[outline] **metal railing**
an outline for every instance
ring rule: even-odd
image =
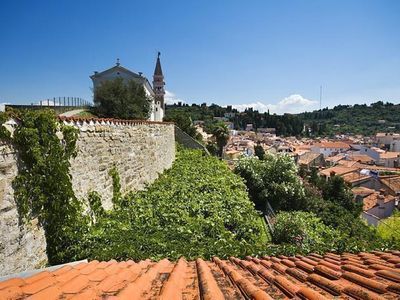
[[[266,210],[264,216],[264,218],[267,224],[271,234],[272,235],[274,231],[274,224],[275,218],[276,216],[274,211],[269,202],[267,200]]]
[[[62,106],[69,107],[71,106],[76,107],[80,107],[91,106],[94,104],[82,98],[76,97],[52,97],[54,98],[49,98],[44,100],[40,100],[37,104],[32,103],[31,105],[46,106]]]

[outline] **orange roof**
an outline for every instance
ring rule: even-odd
[[[285,256],[256,258],[251,256],[243,259],[232,257],[227,261],[215,257],[212,262],[200,259],[188,262],[182,258],[177,262],[171,262],[165,259],[158,262],[142,261],[136,263],[132,261],[117,262],[114,260],[106,262],[93,261],[72,266],[67,265],[52,271],[44,271],[28,278],[12,278],[0,283],[0,299],[7,299],[73,299],[240,299],[286,299],[290,298],[315,300],[320,299],[400,299],[400,251],[392,251],[382,252],[374,251],[369,253],[352,254],[348,253],[340,255],[329,253],[324,255],[312,254],[305,256],[298,255],[290,257]]]
[[[365,196],[369,195],[375,192],[375,190],[364,187],[355,187],[352,189],[352,193],[355,195],[358,195]]]
[[[338,154],[337,155],[326,158],[325,160],[331,162],[337,162],[344,159],[345,157],[346,156],[342,153]]]
[[[314,146],[322,148],[336,148],[341,149],[339,148],[349,149],[350,147],[350,145],[346,143],[342,142],[319,142],[321,143],[314,144]]]
[[[319,172],[321,175],[330,176],[332,172],[333,173],[336,175],[343,175],[348,173],[353,172],[358,170],[358,168],[353,167],[337,166],[333,166],[335,167],[328,168]]]
[[[385,159],[400,158],[400,152],[384,152],[386,153],[381,153],[380,156],[381,159]]]
[[[358,162],[354,161],[344,160],[340,160],[339,162],[338,160],[338,164],[346,167],[351,167],[353,166]]]
[[[395,192],[400,191],[400,176],[390,176],[386,177],[381,177],[380,179],[382,183],[383,183]]]
[[[372,158],[367,155],[360,154],[357,154],[353,155],[348,155],[347,158],[348,159],[352,161],[354,161],[364,163],[369,163],[375,161]]]
[[[394,168],[378,166],[374,165],[370,165],[359,163],[355,164],[354,167],[356,167],[360,169],[366,169],[380,171],[400,171],[400,168]]]
[[[347,173],[341,176],[345,181],[346,182],[350,183],[354,183],[360,181],[371,178],[371,176],[367,175],[361,175],[359,171],[352,171],[354,172]]]
[[[318,153],[307,152],[305,153],[299,157],[298,164],[300,165],[305,164],[307,165],[320,156],[322,156],[322,154]]]
[[[378,201],[378,198],[380,194],[379,192],[374,192],[374,193],[369,195],[363,199],[363,211],[367,211],[376,206]],[[394,201],[395,199],[393,196],[389,195],[385,196],[384,197],[384,203],[391,202],[389,201]]]
[[[301,145],[297,145],[295,146],[296,150],[310,150],[312,146],[312,145],[307,144],[303,144]]]

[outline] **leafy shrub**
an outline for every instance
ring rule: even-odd
[[[127,206],[108,212],[105,217],[99,218],[86,237],[85,242],[81,247],[84,256],[94,259],[127,258],[140,259],[150,258],[157,259],[166,257],[176,259],[182,256],[192,259],[200,256],[208,258],[214,255],[224,257],[232,255],[244,255],[253,253],[264,246],[261,243],[261,233],[263,229],[259,221],[259,217],[247,195],[245,186],[241,178],[231,172],[225,164],[216,158],[203,156],[202,152],[190,150],[180,150],[172,168],[163,173],[159,178],[144,191],[128,194],[124,202]]]
[[[294,212],[282,212],[277,215],[275,223],[274,230],[272,237],[272,241],[277,244],[291,244],[303,250],[301,251],[308,252],[316,251],[318,252],[331,251],[336,248],[336,244],[340,238],[340,232],[331,228],[331,227],[325,225],[315,214],[301,211]]]
[[[301,180],[297,175],[297,167],[291,157],[286,155],[279,155],[265,154],[263,161],[256,158],[244,158],[239,161],[235,168],[235,172],[244,178],[249,192],[250,197],[255,204],[257,209],[265,211],[267,200],[275,210],[298,210],[304,208],[305,197],[304,190]]]
[[[381,221],[378,226],[377,229],[379,236],[386,240],[388,240],[400,243],[400,212],[396,211],[392,216],[388,218]]]

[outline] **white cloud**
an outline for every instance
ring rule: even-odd
[[[274,104],[265,104],[259,101],[253,103],[232,105],[232,106],[240,111],[244,111],[247,108],[252,107],[253,109],[263,113],[269,110],[271,114],[274,113],[278,114],[291,113],[298,113],[303,112],[307,110],[317,109],[316,108],[317,101],[307,99],[298,94],[293,94]]]
[[[180,99],[173,93],[167,90],[165,92],[164,100],[165,98],[165,103],[169,105],[180,102],[185,103],[185,101],[181,99]]]

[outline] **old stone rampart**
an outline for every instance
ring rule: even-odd
[[[157,178],[159,174],[172,165],[175,157],[174,123],[107,119],[60,117],[60,122],[79,128],[79,137],[77,143],[77,156],[71,162],[70,172],[75,195],[80,199],[86,199],[89,191],[96,191],[102,196],[103,206],[107,209],[112,208],[112,179],[108,172],[115,167],[119,173],[122,193],[133,190],[140,190]],[[18,172],[17,163],[17,154],[12,146],[0,142],[0,228],[1,232],[0,241],[0,276],[13,273],[37,268],[46,264],[46,243],[43,230],[34,221],[27,225],[19,226],[18,221],[18,214],[13,194],[12,182]]]

